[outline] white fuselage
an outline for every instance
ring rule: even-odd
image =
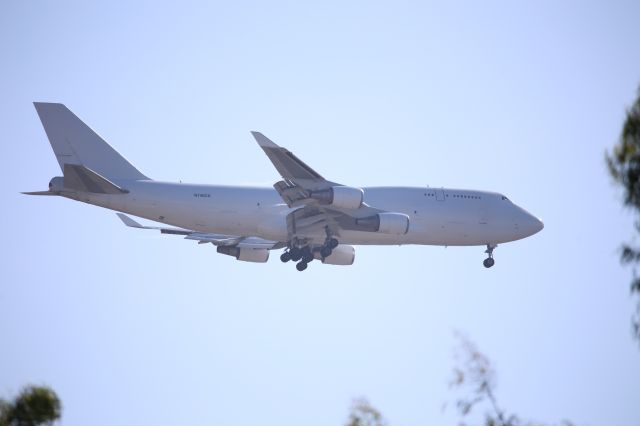
[[[404,235],[390,235],[373,232],[353,231],[341,231],[339,238],[341,244],[364,245],[370,244],[389,245],[412,244],[456,246],[491,245],[517,240],[534,234],[544,228],[541,221],[500,194],[482,191],[410,187],[364,187],[364,202],[379,209],[407,214],[410,219],[409,231]],[[77,200],[182,228],[203,232],[236,235],[252,235],[271,240],[284,242],[288,241],[286,217],[294,209],[287,206],[274,188],[185,184],[140,180],[114,182],[130,191],[126,194],[65,193],[60,195]]]

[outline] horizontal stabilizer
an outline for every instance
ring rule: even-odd
[[[126,215],[121,213],[116,213],[116,214],[122,221],[125,225],[131,227],[144,229],[145,227]]]
[[[130,192],[120,187],[94,171],[82,165],[70,164],[64,164],[64,188],[74,190],[85,192],[105,194],[122,194]]]
[[[51,196],[60,195],[55,192],[49,191],[34,191],[32,192],[22,192],[22,194],[29,195],[40,195]]]

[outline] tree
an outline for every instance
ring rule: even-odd
[[[0,400],[0,426],[35,426],[47,424],[51,424],[61,417],[61,404],[59,399],[55,392],[50,388],[45,386],[25,386],[15,399],[11,402]]]
[[[348,421],[347,426],[385,426],[386,423],[380,412],[370,404],[368,400],[363,398],[353,400]]]
[[[615,183],[622,187],[624,192],[624,205],[632,209],[638,216],[635,225],[635,231],[640,233],[640,87],[635,102],[626,112],[626,116],[619,139],[611,154],[605,153],[606,162],[610,173]],[[628,244],[623,244],[621,252],[621,263],[634,265],[632,279],[630,288],[632,295],[640,296],[640,278],[637,274],[635,267],[640,261],[640,247],[634,247]],[[632,328],[635,338],[640,341],[640,299],[635,312],[632,316]]]
[[[459,347],[456,351],[455,358],[462,364],[454,368],[454,377],[451,383],[451,387],[462,392],[462,396],[457,399],[456,406],[462,418],[466,419],[476,406],[485,406],[484,420],[485,426],[521,426],[539,424],[520,420],[515,414],[507,414],[499,405],[495,396],[496,374],[490,361],[484,354],[479,351],[476,345],[460,333],[456,333],[459,343]],[[573,423],[565,420],[560,424],[569,426]]]
[[[456,406],[461,416],[466,417],[471,413],[473,408],[486,402],[490,402],[491,413],[485,413],[485,421],[487,426],[514,426],[520,423],[515,415],[507,417],[503,410],[499,408],[494,391],[496,384],[496,374],[488,358],[477,349],[476,345],[460,333],[456,333],[460,347],[456,350],[455,358],[462,364],[454,368],[454,377],[451,383],[451,387],[463,391],[463,396],[456,401]]]

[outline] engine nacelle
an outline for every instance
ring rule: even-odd
[[[389,212],[381,213],[365,218],[356,219],[356,224],[375,232],[396,235],[403,235],[407,233],[409,229],[410,220],[406,214]]]
[[[312,191],[310,197],[311,198],[319,201],[320,204],[327,204],[338,208],[347,209],[358,209],[362,205],[364,192],[363,189],[344,186],[335,186],[325,190]]]
[[[355,250],[353,246],[347,245],[340,245],[333,249],[331,255],[323,259],[322,258],[319,252],[314,253],[314,257],[321,260],[323,264],[340,265],[352,265],[354,261],[355,257]]]
[[[59,176],[51,179],[49,183],[49,191],[54,192],[60,192],[64,190],[64,178]]]
[[[241,261],[261,263],[267,262],[269,255],[269,250],[265,249],[241,248],[236,247],[232,246],[217,246],[217,252],[223,254],[235,257],[236,259]]]

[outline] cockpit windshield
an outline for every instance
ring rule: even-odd
[[[505,196],[503,195],[501,196],[502,200],[511,201]]]

